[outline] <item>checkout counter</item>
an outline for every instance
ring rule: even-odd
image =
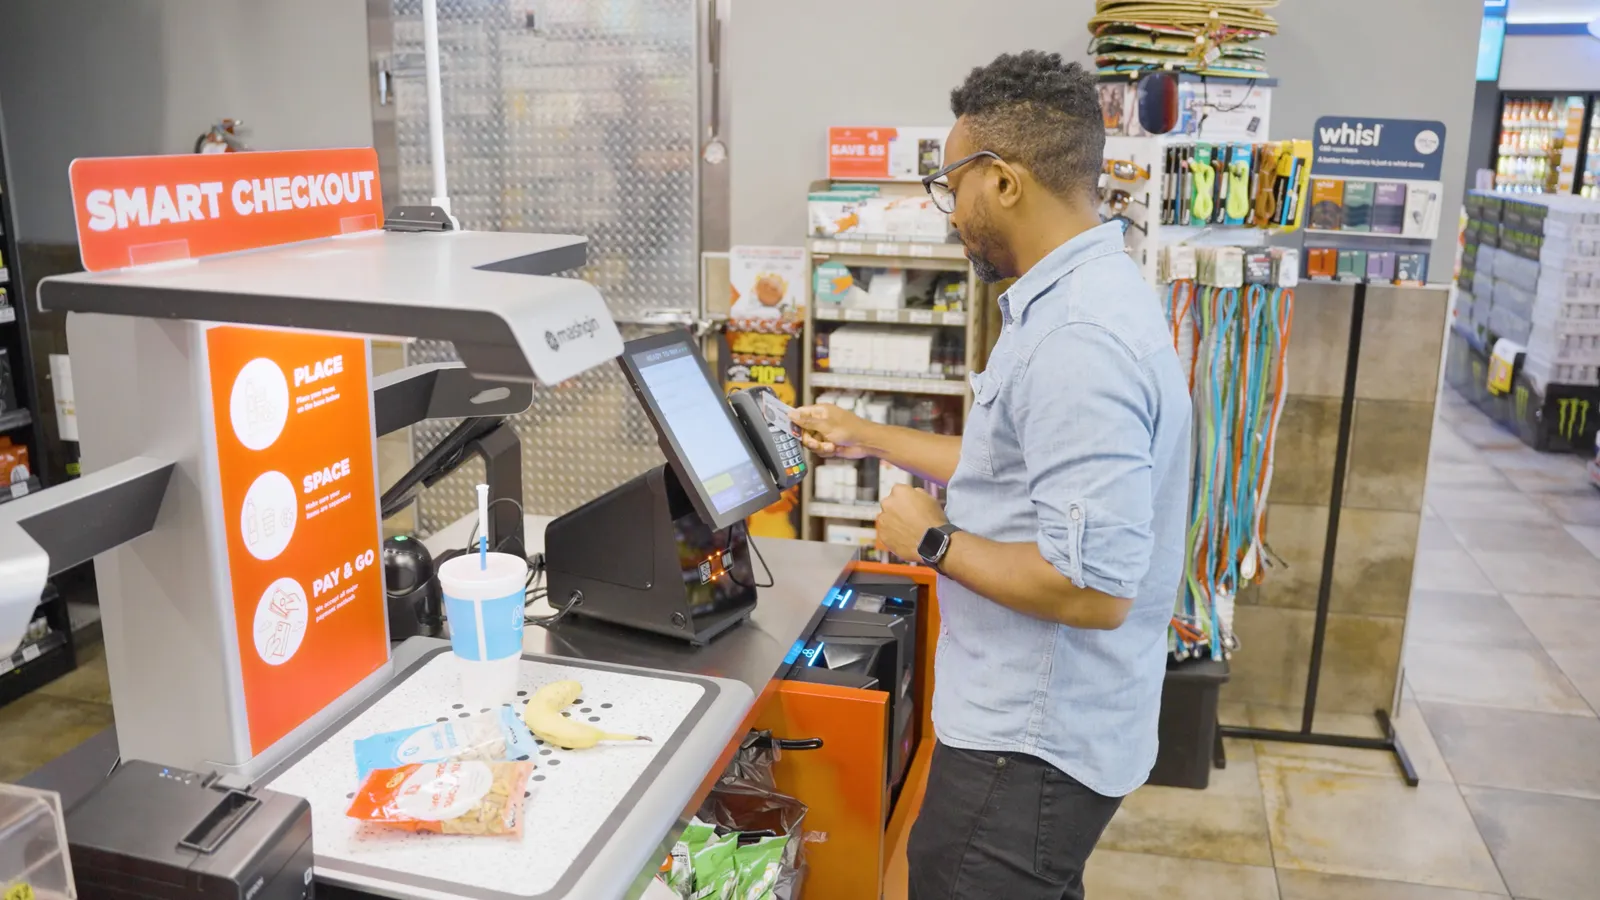
[[[85,472],[82,479],[0,506],[0,614],[36,602],[49,574],[95,559],[117,726],[34,774],[25,784],[60,791],[66,808],[89,809],[118,827],[80,827],[97,841],[160,847],[79,874],[80,897],[149,863],[139,896],[185,896],[183,868],[197,869],[227,847],[239,896],[253,900],[324,893],[408,897],[637,897],[752,725],[784,717],[777,680],[796,665],[849,573],[853,548],[747,537],[736,522],[771,500],[774,470],[716,393],[720,419],[677,406],[694,383],[690,367],[646,402],[670,462],[557,521],[528,517],[521,522],[529,553],[544,549],[558,606],[582,597],[573,617],[525,631],[518,696],[556,680],[578,679],[605,725],[654,735],[654,743],[567,751],[547,746],[531,783],[525,831],[518,840],[371,833],[343,815],[357,784],[352,739],[463,714],[449,642],[420,636],[390,647],[381,573],[375,438],[424,417],[511,416],[532,402],[531,382],[555,383],[618,358],[647,395],[640,367],[662,361],[660,341],[628,355],[593,286],[552,275],[583,263],[581,237],[452,231],[423,214],[396,228],[353,229],[347,214],[316,239],[144,266],[135,241],[102,270],[44,280],[40,307],[67,313]],[[366,343],[352,333],[452,339],[465,365],[417,367],[377,382],[369,376]],[[884,786],[883,752],[890,735],[885,692],[816,685],[816,696],[855,704],[866,727],[868,783]],[[169,167],[119,159],[116,175],[145,185],[173,175]],[[133,759],[156,764],[135,789],[96,790],[114,781]],[[325,155],[270,154],[284,171],[328,165]],[[434,549],[465,542],[467,522],[430,537]],[[268,808],[284,818],[281,829],[239,827]],[[223,181],[238,159],[193,157]],[[202,821],[165,821],[164,810],[193,810],[204,797]],[[870,805],[880,839],[889,795]],[[753,549],[766,580],[756,582],[746,554]],[[685,558],[684,547],[712,548],[705,558]],[[376,174],[376,158],[363,154],[355,163]],[[86,258],[100,236],[82,232]]]

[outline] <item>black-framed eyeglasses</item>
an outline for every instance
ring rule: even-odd
[[[969,155],[947,165],[932,174],[922,178],[922,182],[936,209],[947,214],[953,213],[956,203],[955,192],[949,184],[938,180],[945,178],[952,172],[980,158],[988,157],[998,161],[1003,161],[999,155],[991,151],[984,150]]]

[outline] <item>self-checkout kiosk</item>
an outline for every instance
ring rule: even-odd
[[[429,209],[384,216],[371,149],[77,161],[71,173],[86,273],[44,279],[37,299],[43,311],[66,312],[85,475],[74,481],[0,506],[0,647],[14,640],[52,573],[95,560],[119,748],[141,786],[91,797],[97,815],[138,821],[138,829],[95,829],[107,871],[130,872],[116,840],[220,842],[234,834],[302,835],[298,827],[236,829],[243,817],[280,809],[294,823],[310,808],[318,881],[394,897],[621,897],[729,743],[754,698],[745,682],[578,659],[523,655],[519,688],[574,678],[654,743],[556,759],[540,770],[543,815],[530,816],[520,842],[373,840],[343,815],[356,782],[351,740],[452,715],[456,663],[446,647],[399,665],[391,655],[384,586],[375,436],[428,417],[505,418],[530,406],[534,383],[555,384],[618,358],[658,429],[669,462],[560,519],[547,532],[550,596],[580,616],[706,643],[750,616],[762,569],[740,520],[805,472],[797,447],[746,398],[729,409],[686,333],[671,333],[625,347],[596,288],[578,279],[553,277],[584,262],[583,237],[457,231]],[[452,340],[463,364],[416,367],[375,380],[366,335]],[[198,860],[194,846],[167,860],[144,859],[152,874]],[[289,859],[264,844],[246,858]],[[510,523],[491,524],[491,542],[507,539]],[[165,821],[169,809],[203,821]],[[248,878],[257,871],[242,863],[229,877]]]

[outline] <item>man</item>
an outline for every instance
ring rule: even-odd
[[[973,403],[963,436],[951,437],[868,423],[834,406],[813,406],[796,412],[808,447],[822,456],[878,457],[949,487],[946,510],[924,491],[896,486],[877,521],[879,539],[895,556],[936,566],[943,623],[937,649],[934,721],[937,739],[927,794],[909,846],[911,898],[1082,898],[1084,864],[1123,796],[1143,783],[1153,765],[1168,625],[1183,568],[1190,451],[1189,393],[1156,297],[1124,250],[1121,223],[1101,224],[1097,211],[1104,138],[1095,78],[1057,55],[1026,51],[977,68],[951,96],[956,122],[945,145],[946,167],[928,180],[929,192],[950,217],[980,278],[1019,280],[999,299],[1004,325],[985,372],[972,376]]]

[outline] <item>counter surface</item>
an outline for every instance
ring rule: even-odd
[[[524,652],[727,678],[746,683],[759,700],[796,641],[810,632],[821,615],[823,598],[844,579],[848,564],[856,557],[854,548],[810,542],[756,538],[756,542],[771,571],[773,587],[759,589],[758,602],[750,620],[701,647],[664,637],[581,619],[566,620],[549,629],[530,627],[525,632]],[[66,807],[72,806],[101,781],[119,758],[114,729],[106,730],[21,780],[27,786],[57,791]],[[417,637],[393,648],[395,671],[401,671],[431,650],[449,645],[443,640]],[[452,545],[465,545],[473,523],[470,519],[455,523],[424,542],[435,554]],[[541,552],[547,517],[528,516],[524,522],[530,552]]]

